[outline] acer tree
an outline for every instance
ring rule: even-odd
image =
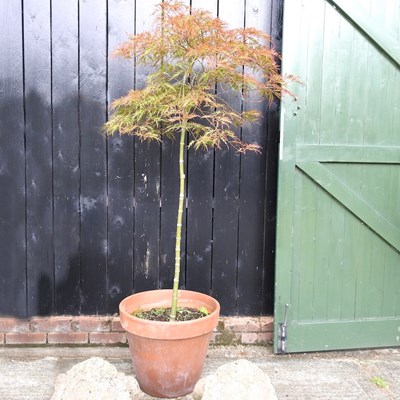
[[[176,163],[180,173],[179,198],[176,231],[175,266],[173,285],[173,295],[170,319],[175,321],[176,315],[180,269],[181,237],[185,187],[185,148],[200,149],[219,148],[230,145],[236,151],[243,153],[247,151],[261,151],[257,143],[245,143],[235,133],[236,128],[256,121],[262,116],[255,110],[235,110],[222,98],[225,91],[235,91],[245,99],[256,92],[259,99],[266,99],[270,102],[288,92],[285,85],[286,80],[280,74],[277,62],[279,54],[271,48],[269,35],[253,28],[230,29],[227,24],[203,10],[191,8],[180,2],[165,1],[158,5],[154,15],[155,21],[153,29],[130,37],[128,41],[119,47],[115,54],[127,58],[134,58],[136,63],[152,67],[145,88],[133,90],[112,103],[113,114],[104,127],[107,134],[135,135],[142,140],[155,140],[160,142],[165,138],[179,140],[179,158]]]

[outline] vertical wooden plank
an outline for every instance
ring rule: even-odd
[[[336,86],[335,83],[337,76],[339,67],[337,63],[337,55],[339,50],[338,35],[340,17],[337,12],[327,3],[324,10],[323,33],[322,72],[321,93],[318,100],[329,98],[335,99]],[[335,127],[335,109],[330,102],[320,101],[320,121],[319,144],[331,143],[333,133],[337,144],[343,143],[341,136],[341,132],[338,134],[334,133]]]
[[[23,68],[23,38],[21,2],[0,2],[0,74],[1,78],[0,83],[0,185],[1,189],[0,204],[0,240],[2,252],[0,283],[0,315],[13,315],[21,317],[26,316],[26,265],[25,206],[25,159],[24,136],[24,108],[23,97],[24,91]]]
[[[400,124],[400,115],[398,111],[400,100],[397,94],[400,90],[400,69],[395,67],[391,64],[387,64],[387,70],[385,74],[387,81],[387,87],[385,103],[389,111],[386,123],[388,131],[387,137],[389,141],[390,145],[394,146],[400,142],[398,131]],[[400,181],[400,171],[398,166],[390,165],[390,172],[387,177],[388,185],[391,189],[390,195],[387,198],[388,215],[390,219],[396,226],[400,226],[400,212],[396,212],[399,208],[398,203],[388,200],[395,198],[400,186],[395,183]],[[395,37],[400,38],[400,28],[399,24],[400,18],[400,12],[396,13],[396,9],[400,9],[400,0],[394,1],[387,1],[385,12],[385,26]]]
[[[334,85],[330,84],[325,84],[327,80],[325,74],[325,68],[327,66],[328,76],[335,72],[335,59],[336,55],[334,51],[325,51],[327,36],[326,31],[329,26],[329,17],[327,17],[326,4],[322,1],[317,4],[312,5],[314,15],[322,15],[318,19],[318,23],[314,23],[315,19],[311,15],[311,20],[314,27],[310,28],[309,37],[313,50],[310,49],[309,62],[310,68],[309,77],[316,75],[315,80],[311,85],[313,94],[308,101],[312,101],[310,115],[311,123],[313,126],[313,137],[316,136],[319,143],[324,143],[327,135],[322,124],[324,117],[322,109],[324,103],[322,100],[325,91],[334,91]],[[314,269],[312,289],[312,299],[310,306],[313,320],[321,320],[326,319],[328,299],[327,299],[329,279],[329,253],[331,241],[326,235],[330,229],[330,222],[331,200],[320,188],[316,188],[315,193],[316,198],[315,211],[315,229],[306,234],[314,236],[314,242],[317,241],[314,251]],[[308,136],[311,143],[315,143],[315,139]],[[327,240],[321,241],[317,240],[321,237],[327,238]],[[330,109],[327,115],[331,115]],[[313,43],[317,43],[316,47]],[[315,67],[315,70],[310,69]]]
[[[303,268],[300,274],[299,319],[324,319],[326,315],[326,293],[327,289],[326,278],[326,265],[323,254],[327,251],[328,244],[326,238],[318,235],[326,231],[326,220],[323,213],[329,211],[329,204],[326,204],[322,191],[308,180],[304,188],[303,196],[297,208],[302,209],[302,218],[299,225],[300,233],[300,244],[299,255],[304,255]],[[324,32],[326,5],[324,1],[317,0],[309,2],[308,27],[307,76],[307,121],[308,129],[304,134],[304,141],[308,144],[320,143],[323,138],[321,138],[321,112],[323,80]],[[323,276],[323,282],[319,281]]]
[[[368,62],[367,58],[368,48],[368,43],[362,34],[353,28],[353,35],[351,45],[351,50],[346,55],[342,55],[338,62],[345,62],[350,68],[348,75],[358,77],[358,79],[352,79],[348,82],[342,84],[341,92],[342,96],[346,98],[348,104],[347,117],[343,122],[343,115],[340,116],[338,128],[342,130],[345,128],[345,134],[338,132],[335,136],[335,143],[340,144],[345,143],[358,145],[363,143],[363,134],[365,127],[365,110],[369,87],[365,83],[367,80],[367,70]],[[340,24],[343,25],[347,22],[342,18],[339,23],[339,29],[342,30]],[[361,165],[358,169],[359,178],[361,181],[362,168]],[[347,26],[346,31],[350,38],[350,28]],[[336,9],[331,12],[337,13]],[[350,62],[348,62],[349,58],[345,58],[350,56]]]
[[[349,74],[342,74],[342,67],[352,55],[353,31],[350,25],[341,25],[342,20],[339,14],[327,3],[325,6],[324,23],[321,28],[323,32],[323,60],[320,68],[322,72],[321,95],[319,99],[321,111],[320,116],[321,121],[319,139],[320,144],[329,143],[333,140],[338,143],[347,143],[349,134],[348,119],[350,104],[349,81]],[[316,234],[317,241],[315,265],[315,282],[321,282],[314,287],[315,318],[319,319],[319,315],[327,317],[335,314],[340,316],[340,303],[336,300],[341,297],[343,278],[343,268],[342,257],[343,253],[342,240],[344,233],[344,225],[343,221],[347,212],[340,207],[336,207],[324,195],[323,191],[319,190],[317,207],[318,211],[317,219]],[[322,100],[332,97],[334,106],[327,101]],[[329,217],[329,221],[324,222],[326,216]],[[333,231],[338,236],[332,236]],[[328,256],[334,254],[335,258]],[[318,238],[325,238],[319,241]]]
[[[388,249],[389,255],[386,255],[387,264],[391,270],[396,275],[397,279],[391,280],[390,274],[387,274],[388,278],[396,289],[395,292],[394,301],[394,316],[400,316],[400,291],[396,290],[400,287],[400,270],[398,267],[400,264],[400,255],[397,251],[394,255],[392,249]],[[400,145],[400,138],[395,127],[400,126],[400,101],[399,96],[395,96],[395,100],[393,104],[394,122],[392,136],[392,145]],[[392,186],[393,190],[392,195],[393,199],[400,199],[400,169],[398,165],[396,171],[392,176]],[[395,221],[396,225],[400,226],[400,201],[396,201],[392,203],[391,217],[392,221]],[[398,70],[395,76],[395,80],[394,93],[398,93],[400,90],[400,71]],[[400,27],[399,25],[398,36],[400,39]],[[388,305],[384,298],[384,305]],[[389,284],[384,287],[389,289]],[[388,306],[385,310],[391,310]]]
[[[358,241],[358,245],[368,249],[368,252],[360,251],[360,256],[357,261],[358,271],[358,276],[363,283],[362,285],[357,282],[357,295],[356,299],[357,305],[356,309],[358,318],[362,318],[366,316],[376,317],[380,317],[382,312],[384,283],[386,266],[385,261],[385,255],[388,245],[377,236],[365,231],[362,227]],[[391,195],[390,165],[378,165],[371,164],[363,166],[364,170],[362,185],[359,180],[353,178],[349,183],[354,187],[358,187],[362,188],[363,198],[367,201],[384,216],[388,217],[391,202],[393,198]],[[368,253],[368,257],[364,257],[364,253]],[[353,169],[349,167],[349,172]],[[366,238],[369,239],[367,243]]]
[[[28,315],[50,315],[54,309],[53,232],[52,149],[51,92],[51,82],[50,1],[43,4],[30,0],[25,0],[24,5],[24,47],[25,87],[26,140],[27,220],[27,277]]]
[[[382,316],[385,317],[399,316],[398,309],[396,306],[399,296],[393,295],[400,286],[400,271],[398,267],[400,264],[400,254],[387,245],[384,256],[385,264],[382,310]],[[387,121],[388,125],[390,142],[392,146],[400,144],[400,138],[398,134],[398,128],[400,125],[400,117],[399,108],[400,100],[398,94],[400,91],[400,70],[392,68],[392,70],[388,77],[390,89],[387,94],[387,103],[391,103],[391,114]],[[391,193],[387,193],[388,209],[388,219],[397,226],[400,226],[400,202],[392,199],[400,199],[400,165],[391,165],[388,180],[388,185]],[[400,36],[400,13],[396,12],[400,7],[400,0],[387,2],[385,10],[385,25],[390,32],[399,40]]]
[[[264,237],[264,243],[265,249],[263,266],[264,270],[263,287],[263,314],[273,314],[273,310],[275,279],[275,258],[276,236],[276,202],[279,144],[279,124],[280,102],[276,99],[268,108],[267,115],[267,141],[265,150],[266,158],[265,208]],[[283,2],[283,0],[270,0],[271,14],[271,29],[272,47],[281,53],[282,49]]]
[[[108,139],[108,246],[107,291],[107,311],[110,315],[118,311],[118,303],[133,291],[133,190],[134,180],[133,161],[134,157],[133,146],[133,137],[126,136],[122,137],[116,135]],[[112,57],[112,53],[119,44],[127,39],[127,32],[134,32],[134,0],[128,0],[123,2],[116,0],[109,0],[108,5],[108,95],[109,102],[125,94],[133,86],[134,66],[132,62]]]
[[[358,247],[359,241],[363,241],[367,240],[364,231],[360,230],[360,226],[352,215],[340,204],[333,203],[332,208],[332,218],[336,220],[336,215],[338,219],[334,224],[334,231],[341,229],[342,217],[343,215],[343,231],[338,231],[338,236],[336,237],[337,245],[336,249],[342,249],[336,253],[332,253],[332,257],[336,256],[339,263],[339,274],[337,281],[331,283],[331,288],[335,284],[341,286],[333,288],[331,296],[334,294],[339,294],[335,299],[331,297],[329,304],[337,303],[340,298],[340,312],[337,318],[344,319],[354,319],[356,311],[357,303],[356,299],[357,293],[357,289],[360,285],[358,268],[365,263],[365,257],[368,261],[369,254],[359,254]],[[339,164],[330,166],[331,170],[344,181],[349,177],[347,164]],[[344,140],[342,137],[337,140]],[[357,165],[352,167],[360,168]],[[352,171],[353,176],[356,171]],[[356,242],[353,238],[358,238]]]
[[[384,292],[385,272],[387,269],[386,258],[385,256],[388,245],[378,237],[373,238],[376,242],[372,247],[371,256],[367,265],[365,266],[369,266],[369,281],[364,283],[367,290],[364,291],[365,295],[363,303],[361,308],[362,312],[361,317],[378,318],[382,318]],[[396,293],[396,290],[391,293]]]
[[[156,143],[144,143],[135,138],[135,212],[134,235],[134,292],[157,288],[159,279],[159,247],[160,201],[159,195],[160,187],[160,146]],[[154,11],[154,7],[158,2],[154,0],[144,2],[140,1],[136,3],[136,33],[142,32],[151,28],[151,16]],[[136,88],[141,88],[145,86],[146,79],[149,69],[145,67],[138,67],[136,70]]]
[[[400,22],[399,1],[397,0],[387,0],[385,3],[385,7],[383,7],[384,14],[384,18],[382,20],[385,27],[389,33],[394,35],[398,40],[400,37]]]
[[[179,187],[179,167],[178,163],[179,151],[178,141],[171,141],[167,140],[162,143],[161,166],[160,176],[161,193],[160,252],[160,265],[159,278],[160,288],[172,288],[175,257],[175,245]],[[184,211],[182,225],[181,269],[180,287],[184,285],[185,279],[186,241],[186,208]]]
[[[400,257],[399,253],[392,248],[388,247],[385,252],[384,260],[385,264],[384,277],[384,284],[382,296],[383,296],[382,303],[382,312],[381,314],[383,318],[397,317],[399,316],[398,307],[396,307],[397,299],[398,296],[392,294],[397,294],[398,292],[397,288],[400,287],[400,272],[398,267],[400,264]]]
[[[263,281],[264,231],[264,211],[266,156],[265,150],[266,144],[266,122],[264,117],[259,124],[254,124],[250,127],[246,126],[242,130],[242,139],[246,142],[256,142],[264,149],[262,154],[247,154],[241,157],[240,188],[239,219],[238,286],[238,313],[250,315],[260,314],[263,306],[262,287],[259,283]],[[269,33],[270,27],[270,10],[265,3],[258,0],[251,0],[246,2],[246,27],[254,27]],[[266,102],[256,98],[252,98],[244,102],[244,109],[251,108],[257,109],[265,118],[266,112]]]
[[[318,267],[315,264],[316,236],[317,200],[318,189],[310,179],[304,175],[299,178],[302,181],[301,192],[297,193],[296,211],[299,215],[298,225],[297,223],[298,235],[297,239],[298,241],[299,251],[295,261],[298,266],[300,279],[299,282],[298,315],[301,320],[312,320],[314,315],[313,302],[314,293],[313,292],[315,284],[319,284],[315,278],[315,272]]]
[[[157,288],[159,276],[159,166],[159,145],[155,143],[136,143],[135,148],[135,210],[134,253],[134,288],[135,292]]]
[[[240,157],[233,149],[223,148],[215,152],[215,159],[214,208],[213,241],[212,268],[212,294],[220,302],[222,314],[230,315],[236,313],[236,302],[238,235],[239,183],[240,171]],[[231,28],[244,27],[244,0],[238,0],[234,2],[227,0],[219,0],[219,17],[228,23]],[[241,110],[242,102],[240,94],[223,92],[221,97],[237,110]],[[236,134],[240,135],[239,129]]]
[[[292,256],[291,264],[286,264],[291,266],[291,275],[290,280],[286,275],[284,284],[279,284],[285,288],[290,286],[290,295],[284,292],[277,291],[278,299],[283,298],[287,305],[289,304],[290,317],[295,320],[299,320],[299,308],[300,286],[302,275],[302,270],[303,266],[302,259],[299,255],[302,247],[301,238],[301,231],[292,227],[297,226],[301,226],[301,214],[296,206],[303,191],[303,184],[304,180],[300,169],[296,169],[293,165],[294,174],[293,175],[293,198],[288,199],[297,202],[290,205],[293,209],[292,224],[291,231],[287,232],[285,238],[278,237],[280,233],[278,230],[277,253],[277,260],[280,261],[282,257],[280,247],[282,244],[282,240],[286,240],[286,244],[290,244],[291,251],[288,251],[287,259]],[[282,271],[283,267],[279,268],[277,263],[277,268],[276,272],[277,278],[284,274]],[[280,172],[278,185],[279,191],[283,166],[281,159],[280,164]],[[284,316],[282,313],[277,315],[278,321],[284,321]],[[280,219],[282,218],[278,213],[278,228],[281,229]],[[281,199],[281,197],[278,197],[278,206]],[[277,327],[275,327],[275,333],[278,332]],[[287,141],[285,131],[285,140]],[[286,146],[289,144],[286,141]],[[292,139],[295,140],[294,136]]]
[[[157,288],[159,277],[159,219],[160,210],[159,187],[159,154],[160,148],[157,143],[141,143],[136,140],[135,149],[135,216],[134,249],[134,288],[135,292]]]
[[[365,115],[365,123],[364,144],[368,145],[385,145],[391,137],[382,133],[386,131],[388,121],[375,117],[378,115],[385,115],[389,106],[385,103],[388,86],[388,82],[387,75],[393,67],[379,50],[369,42],[366,48],[366,78],[369,82],[368,89],[365,93],[366,104]],[[375,9],[372,6],[375,2],[371,2],[371,7],[371,13],[375,13],[377,8],[379,9],[381,5],[377,5]],[[380,98],[379,102],[375,101],[378,94]]]
[[[309,131],[308,127],[307,108],[307,85],[309,68],[308,67],[307,57],[301,58],[301,55],[307,55],[309,46],[308,40],[309,34],[309,26],[308,21],[310,13],[309,8],[311,3],[304,2],[287,5],[287,0],[284,1],[284,27],[283,38],[287,30],[286,37],[290,37],[289,43],[285,44],[286,38],[283,42],[282,60],[283,74],[286,68],[286,74],[295,74],[300,81],[300,86],[295,84],[291,85],[294,91],[296,98],[296,107],[294,107],[292,113],[299,126],[296,130],[296,142],[299,144],[306,143],[305,134]],[[283,117],[286,117],[285,102],[282,102]],[[297,63],[291,69],[287,68],[292,62]],[[296,10],[294,15],[289,9]],[[282,145],[280,148],[280,158],[282,153]],[[287,20],[289,20],[289,26],[285,25]],[[290,14],[288,19],[285,15]]]
[[[162,144],[161,153],[160,188],[161,205],[160,216],[160,257],[159,284],[160,288],[171,288],[173,283],[173,278],[175,262],[175,246],[179,188],[179,142],[177,139],[173,141],[164,140]],[[186,251],[186,204],[183,214],[181,238],[182,236],[180,287],[184,287],[185,281]],[[187,0],[183,2],[189,6],[191,1]]]
[[[362,144],[365,127],[365,101],[368,89],[366,85],[367,55],[368,43],[360,32],[354,31],[351,44],[346,41],[352,49],[351,53],[344,54],[340,47],[346,47],[345,43],[341,44],[343,38],[351,37],[351,29],[345,19],[337,13],[337,9],[332,9],[331,13],[335,15],[337,31],[335,37],[338,49],[337,61],[339,68],[335,78],[336,85],[335,102],[335,114],[338,113],[338,118],[333,118],[332,125],[335,131],[335,143]],[[354,318],[361,303],[356,299],[362,291],[366,281],[363,277],[369,268],[370,258],[369,248],[361,254],[357,251],[357,244],[350,238],[359,237],[358,243],[370,243],[371,236],[356,223],[353,217],[344,210],[345,216],[344,223],[345,228],[343,244],[343,267],[341,295],[341,318]],[[364,182],[365,174],[363,165],[340,165],[335,167],[335,172],[341,175],[345,181],[358,186],[360,182]],[[344,73],[342,65],[347,65],[350,57],[353,61],[349,63],[350,68],[348,73]],[[349,82],[340,82],[347,75],[351,77],[359,77],[359,79],[353,79]],[[341,106],[343,100],[348,105],[344,115]]]
[[[399,73],[399,69],[372,47],[370,56],[371,78],[375,82],[371,84],[375,88],[374,92],[370,92],[370,85],[368,85],[368,106],[369,108],[373,97],[380,99],[374,110],[375,118],[370,119],[371,130],[376,130],[376,141],[379,145],[390,146],[393,142],[393,127],[395,122],[394,107],[399,91],[399,87],[396,88],[395,75]],[[370,291],[366,293],[363,314],[381,317],[386,312],[384,305],[385,293],[396,293],[395,287],[387,282],[386,275],[393,276],[392,269],[392,264],[388,261],[392,259],[392,249],[378,238],[373,244],[373,252],[370,264]],[[365,173],[365,178],[374,193],[369,198],[382,214],[390,218],[390,210],[393,203],[395,185],[393,185],[392,175],[399,166],[390,165],[384,166],[375,165],[371,167],[373,174]],[[389,5],[387,1],[384,5],[375,1],[371,3],[370,12],[376,20],[383,23],[386,31],[392,35],[397,34],[386,23],[386,13],[394,4]],[[374,182],[367,181],[372,175],[374,178]],[[399,2],[396,9],[400,8]],[[400,117],[396,116],[398,122]],[[399,122],[396,126],[398,130]]]
[[[392,105],[393,111],[392,141],[392,145],[400,146],[400,135],[398,135],[398,126],[400,126],[400,97],[395,95],[394,100]],[[396,254],[386,258],[388,259],[388,265],[390,265],[397,277],[397,281],[393,280],[393,282],[397,282],[396,288],[400,287],[400,270],[397,268],[400,263],[400,254]],[[393,190],[392,195],[393,199],[400,199],[400,169],[398,165],[396,171],[392,174],[392,186]],[[392,202],[391,220],[395,222],[397,226],[400,226],[400,201]],[[397,70],[394,77],[393,93],[395,94],[400,92],[400,71]],[[395,299],[395,315],[400,317],[400,293],[397,289]],[[400,25],[398,22],[396,26],[397,34],[397,38],[400,39]],[[397,21],[400,21],[400,15],[397,15]],[[400,5],[398,0],[396,5]]]
[[[332,241],[330,236],[331,228],[330,224],[331,220],[330,216],[331,210],[331,199],[325,194],[323,189],[318,188],[316,195],[317,196],[315,229],[315,237],[318,242],[315,248],[314,257],[315,266],[316,266],[314,273],[314,281],[319,283],[314,285],[313,290],[312,308],[313,310],[313,319],[321,320],[326,319],[327,315],[329,283],[332,283],[329,277],[331,267],[329,254],[331,249]],[[324,237],[325,241],[318,241],[318,238],[321,238]]]
[[[341,315],[342,307],[341,301],[345,270],[344,261],[344,254],[345,216],[345,210],[335,202],[331,201],[331,207],[329,211],[330,219],[330,234],[332,238],[330,250],[330,259],[328,265],[329,270],[328,275],[327,306],[327,319],[339,319]]]
[[[81,215],[81,255],[82,313],[106,313],[106,266],[107,244],[107,221],[106,204],[107,200],[106,163],[106,141],[101,129],[106,117],[106,57],[107,53],[106,32],[106,1],[99,2],[95,0],[79,1],[80,78],[79,95],[80,105],[79,109],[81,134],[81,193],[80,197]]]
[[[307,57],[307,77],[306,84],[308,93],[313,93],[313,95],[307,97],[307,116],[304,137],[305,143],[311,144],[315,143],[319,143],[320,124],[321,116],[321,86],[323,71],[322,67],[324,50],[324,36],[323,38],[324,19],[326,2],[321,0],[310,0],[307,2],[308,18]]]
[[[324,293],[327,299],[325,305],[327,319],[340,318],[341,312],[341,299],[344,276],[348,269],[344,270],[343,253],[343,238],[345,234],[345,225],[346,211],[332,200],[330,200],[330,208],[325,211],[330,219],[329,228],[332,232],[320,232],[317,237],[331,237],[330,256],[327,263],[320,259],[315,260],[319,269],[323,269],[318,279],[329,282],[327,288],[324,287],[320,293]],[[338,58],[340,43],[339,44],[340,17],[336,11],[327,3],[325,7],[324,24],[324,34],[322,74],[321,100],[330,98],[335,99],[334,104],[341,101],[335,97],[337,88],[337,76],[340,69],[340,62]],[[347,131],[337,131],[336,126],[336,108],[331,105],[329,101],[321,101],[320,129],[319,144],[331,143],[333,136],[336,143],[346,143],[347,139]],[[324,258],[324,249],[320,253],[318,248],[323,247],[318,244],[317,251]],[[343,166],[337,166],[341,171]],[[324,273],[327,275],[323,278]]]
[[[277,205],[276,258],[274,316],[275,323],[274,336],[274,347],[277,352],[278,340],[278,324],[286,318],[296,318],[296,302],[295,293],[292,289],[295,285],[298,279],[295,272],[294,255],[294,243],[295,245],[293,226],[295,218],[294,213],[287,210],[294,210],[296,188],[295,163],[295,144],[301,135],[304,117],[303,113],[297,109],[299,105],[302,111],[306,102],[304,85],[291,85],[291,90],[298,96],[298,101],[287,100],[281,104],[280,127],[280,145],[279,152]],[[304,26],[302,22],[305,18],[306,13],[300,2],[286,0],[284,4],[284,27],[283,36],[284,38],[282,52],[283,57],[282,64],[282,72],[295,74],[304,78],[304,61],[299,57],[303,52],[304,40],[296,41],[295,37],[304,38]],[[285,304],[289,304],[286,315],[285,311]]]
[[[206,293],[209,293],[211,285],[212,234],[213,214],[213,180],[214,150],[196,152],[193,148],[188,151],[188,170],[187,229],[187,256],[186,279],[186,288]],[[209,0],[205,1],[193,0],[191,5],[195,8],[205,9],[211,12],[213,16],[217,16],[217,0]]]
[[[54,241],[55,313],[60,314],[77,314],[80,309],[80,204],[80,154],[78,86],[79,82],[78,2],[72,3],[68,0],[52,0],[52,75],[53,125],[53,181],[54,203]]]
[[[331,97],[335,106],[328,110],[329,106],[327,101],[323,111],[324,116],[329,115],[325,120],[324,139],[340,144],[345,143],[362,143],[362,111],[359,113],[360,95],[365,89],[362,80],[351,79],[352,76],[363,75],[364,63],[359,61],[364,57],[363,40],[358,43],[352,26],[332,7],[327,4],[326,15],[326,26],[324,54],[327,60],[325,70],[330,72],[324,74],[325,87],[330,88],[329,94],[326,90],[323,98]],[[336,260],[338,268],[330,268],[332,278],[329,279],[329,308],[328,313],[331,318],[335,315],[344,318],[344,313],[347,318],[354,318],[355,308],[355,297],[359,284],[357,280],[357,269],[362,256],[355,254],[358,250],[352,245],[351,238],[356,237],[360,238],[363,234],[358,225],[346,211],[340,207],[334,207],[332,211],[332,221],[334,230],[338,235],[335,240],[342,245],[340,251],[338,245],[334,247],[339,253],[332,253],[332,259]],[[362,167],[355,165],[330,165],[331,170],[346,180],[356,183],[362,179]],[[335,70],[332,72],[332,63],[328,59],[335,53]],[[343,72],[343,65],[348,65],[348,73]],[[346,229],[342,233],[337,229],[342,227]],[[337,307],[340,303],[341,307],[340,313]],[[338,303],[337,298],[342,298]],[[348,61],[353,58],[352,62]]]
[[[357,135],[359,142],[366,145],[371,144],[379,144],[383,135],[379,132],[386,132],[386,121],[378,116],[384,116],[386,111],[383,107],[383,98],[378,103],[375,98],[380,97],[381,89],[384,93],[384,87],[381,88],[381,82],[379,77],[383,78],[381,69],[386,62],[386,59],[374,45],[360,32],[357,34],[357,41],[363,41],[364,54],[362,56],[365,68],[362,76],[366,79],[362,82],[363,106],[362,112],[363,118],[363,123],[361,135]],[[356,271],[355,309],[354,314],[355,318],[362,318],[370,313],[368,310],[369,306],[371,291],[373,284],[371,286],[371,273],[373,260],[377,252],[381,253],[383,244],[378,237],[372,235],[360,226],[357,226],[360,247],[367,250],[360,252],[358,259],[354,259]],[[373,182],[377,177],[374,173],[374,167],[371,165],[364,165],[355,170],[348,165],[347,181],[352,185],[360,186],[362,194],[368,198],[368,192],[374,191],[373,188],[377,182]],[[362,9],[372,11],[372,7],[375,1],[371,0],[364,5]],[[375,120],[380,120],[378,125]],[[378,132],[375,128],[379,125]],[[368,81],[368,87],[364,84]],[[379,268],[381,268],[381,262],[379,262]],[[378,13],[376,16],[379,21]]]

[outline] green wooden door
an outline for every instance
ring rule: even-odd
[[[284,101],[282,107],[280,160],[279,169],[275,312],[275,350],[290,352],[393,346],[400,344],[400,64],[400,0],[284,0],[283,71],[298,76],[302,83],[290,86],[298,99]]]

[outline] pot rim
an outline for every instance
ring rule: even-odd
[[[179,290],[179,293],[184,296],[177,299],[183,302],[194,302],[206,307],[209,310],[210,314],[204,317],[187,321],[156,321],[139,318],[130,313],[141,308],[140,307],[128,309],[128,304],[139,297],[150,297],[156,294],[161,295],[163,300],[155,301],[148,300],[149,308],[159,305],[164,308],[167,299],[169,300],[172,293],[172,289],[158,289],[139,292],[126,297],[121,301],[119,306],[121,326],[128,332],[141,336],[147,336],[157,338],[161,335],[161,330],[168,329],[175,333],[170,335],[184,336],[186,330],[197,331],[194,335],[200,335],[211,331],[217,326],[220,309],[220,305],[218,301],[211,296],[198,292],[186,290]],[[191,300],[191,296],[196,297]],[[147,304],[144,300],[143,304]]]

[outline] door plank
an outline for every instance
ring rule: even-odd
[[[296,352],[319,351],[324,351],[340,349],[351,349],[363,347],[368,348],[375,347],[377,339],[382,347],[388,347],[393,346],[393,343],[398,343],[400,339],[398,328],[400,325],[400,318],[375,318],[375,319],[360,321],[322,321],[302,322],[294,321],[288,325],[287,332],[288,339],[287,350],[290,353],[294,348]],[[382,323],[385,323],[385,329],[382,329]]]
[[[372,146],[350,145],[324,145],[302,144],[297,146],[296,156],[296,160],[300,162],[308,161],[331,162],[358,163],[369,163],[392,164],[400,164],[400,146]]]

